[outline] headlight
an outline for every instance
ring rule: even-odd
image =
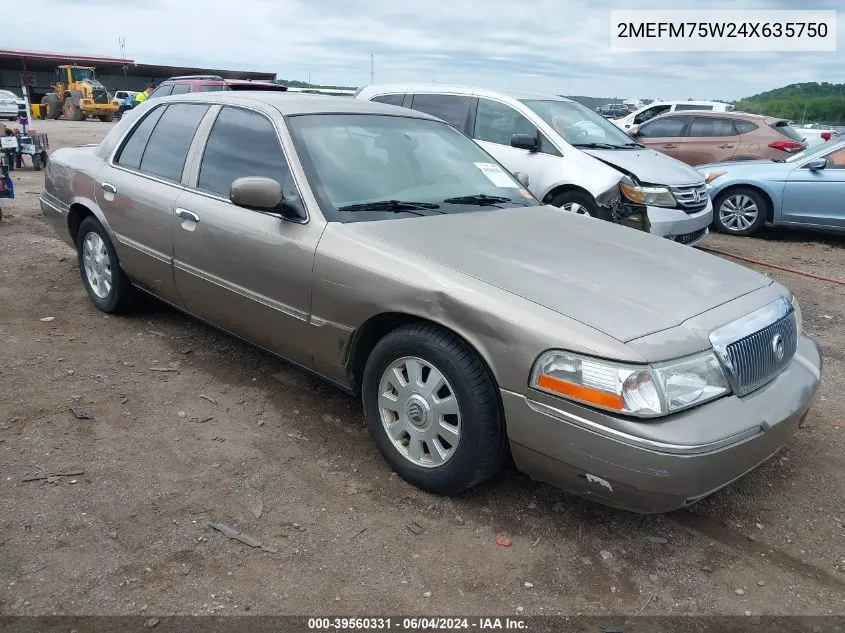
[[[800,306],[796,296],[793,294],[791,299],[791,303],[794,309],[797,331],[799,335],[802,333],[803,321],[803,317]]]
[[[667,187],[645,187],[635,184],[627,178],[620,181],[619,185],[623,195],[626,199],[635,204],[669,207],[675,207],[677,203],[673,195]]]
[[[728,172],[720,171],[713,172],[700,172],[704,178],[705,184],[710,184],[714,180],[721,176],[725,175]]]
[[[698,405],[729,393],[729,388],[720,364],[715,355],[709,352],[653,365],[633,365],[598,359],[563,351],[548,351],[541,355],[536,362],[531,377],[531,386],[541,391],[600,408],[638,417],[657,417]]]

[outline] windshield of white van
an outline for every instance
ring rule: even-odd
[[[627,134],[598,114],[576,102],[552,100],[537,100],[529,99],[522,102],[537,114],[570,144],[576,147],[594,149],[632,149],[643,146]]]

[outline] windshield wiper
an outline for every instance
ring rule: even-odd
[[[643,144],[638,142],[630,142],[624,144],[618,147],[642,148],[647,147]]]
[[[395,200],[387,200],[385,201],[376,201],[346,205],[338,208],[338,211],[376,211],[400,213],[401,212],[407,212],[414,213],[414,210],[434,210],[439,209],[440,205],[435,203],[405,201]],[[426,215],[422,213],[415,213],[418,215]]]
[[[484,194],[478,194],[474,195],[460,196],[445,199],[443,202],[449,204],[457,204],[485,206],[497,206],[498,203],[513,202],[510,198],[498,196],[491,196]]]
[[[602,149],[617,149],[625,146],[614,145],[606,143],[574,143],[573,146],[579,148]]]

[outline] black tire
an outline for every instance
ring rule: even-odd
[[[78,262],[79,269],[84,288],[95,306],[102,311],[108,313],[119,313],[131,311],[137,304],[138,292],[131,284],[128,277],[121,268],[115,249],[106,231],[95,217],[89,215],[80,224],[76,239]],[[107,254],[112,277],[111,287],[108,293],[103,297],[99,296],[90,283],[86,272],[83,251],[86,238],[91,233],[97,234],[104,244]]]
[[[58,97],[55,93],[51,93],[42,98],[41,104],[46,111],[43,115],[46,119],[58,119],[62,113],[62,104]]]
[[[716,197],[713,207],[713,225],[719,232],[739,236],[749,236],[759,231],[763,227],[769,216],[770,210],[769,202],[759,190],[748,187],[735,187],[722,192]],[[736,199],[744,196],[754,202],[757,210],[756,218],[746,227],[738,226],[731,226],[730,221],[727,216],[730,209],[726,208],[723,215],[722,207],[727,202],[736,206]]]
[[[72,97],[68,97],[64,103],[63,110],[67,119],[71,121],[82,121],[86,119],[86,117],[79,105],[74,103]]]
[[[37,153],[32,156],[33,167],[35,171],[40,171],[43,169],[44,165],[42,161],[42,157],[40,153]]]
[[[98,115],[99,120],[103,122],[110,122],[114,121],[115,116],[113,112],[108,114]]]
[[[587,212],[578,211],[578,213],[596,218],[602,215],[596,202],[590,195],[579,191],[572,190],[559,193],[550,200],[549,204],[556,207],[563,209],[565,205],[571,205]]]
[[[389,333],[378,342],[367,360],[362,383],[362,397],[367,424],[377,446],[392,468],[406,480],[422,489],[439,494],[455,494],[481,483],[499,470],[504,460],[507,449],[505,426],[494,380],[478,355],[459,338],[448,331],[431,324],[420,323],[403,326]],[[449,459],[439,466],[428,467],[415,464],[396,447],[384,427],[379,409],[379,393],[382,376],[393,362],[408,356],[419,358],[435,367],[451,385],[460,413],[460,435],[454,452]]]

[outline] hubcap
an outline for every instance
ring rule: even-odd
[[[586,207],[575,202],[565,203],[560,207],[563,211],[576,214],[585,215],[589,216],[590,214]]]
[[[85,235],[83,243],[83,264],[89,286],[97,297],[104,299],[109,296],[112,286],[112,272],[110,258],[104,241],[96,232],[90,232]]]
[[[403,357],[390,364],[384,372],[380,380],[378,402],[380,418],[387,435],[400,454],[415,465],[429,468],[444,465],[454,454],[460,441],[461,423],[460,409],[453,389],[441,372],[429,362],[416,357]]]
[[[748,229],[757,219],[759,214],[759,210],[753,199],[748,196],[741,194],[737,194],[729,197],[724,200],[719,210],[719,216],[723,225],[730,230],[739,231]]]

